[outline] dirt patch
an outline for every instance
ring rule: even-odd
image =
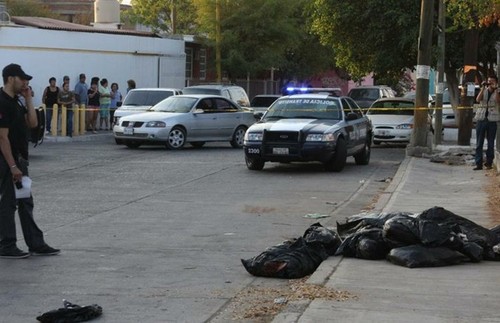
[[[493,224],[500,224],[500,176],[498,172],[494,169],[486,172],[486,175],[488,179],[488,184],[485,189],[488,196],[488,206]]]
[[[307,278],[290,280],[286,284],[276,287],[267,287],[251,286],[244,289],[237,294],[227,309],[232,315],[232,320],[238,321],[265,322],[271,322],[275,316],[279,313],[291,302],[295,301],[321,299],[337,301],[344,301],[350,299],[358,300],[357,296],[345,291],[339,291],[326,287],[306,283]]]

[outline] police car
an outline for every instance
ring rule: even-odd
[[[280,98],[271,105],[260,121],[251,126],[247,131],[244,138],[244,148],[246,164],[249,170],[262,170],[266,162],[297,162],[318,161],[324,164],[326,170],[339,172],[345,167],[347,156],[353,156],[357,165],[368,165],[370,158],[372,135],[372,127],[370,121],[351,98],[327,93],[308,93],[285,96]]]

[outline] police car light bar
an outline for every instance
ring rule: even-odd
[[[342,94],[342,90],[339,88],[320,88],[300,87],[287,87],[286,89],[287,93],[292,94],[297,94],[301,93],[303,94],[307,93],[326,94],[339,96]]]

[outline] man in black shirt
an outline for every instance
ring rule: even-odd
[[[53,248],[46,244],[43,238],[43,233],[36,224],[33,218],[33,209],[34,205],[32,197],[16,199],[14,185],[21,183],[23,175],[28,177],[28,129],[37,126],[37,119],[32,100],[32,96],[28,84],[32,77],[26,74],[18,64],[8,64],[2,72],[4,87],[0,89],[0,258],[25,258],[30,255],[55,255],[61,251]],[[16,207],[17,207],[23,234],[30,253],[25,252],[19,249],[16,244],[17,240],[16,236],[15,215]],[[19,95],[24,97],[26,106],[22,105],[19,100]]]

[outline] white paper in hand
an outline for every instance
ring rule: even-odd
[[[14,184],[16,199],[27,198],[29,198],[31,195],[31,188],[32,180],[27,176],[23,176],[22,179],[22,188],[18,189],[17,189]]]

